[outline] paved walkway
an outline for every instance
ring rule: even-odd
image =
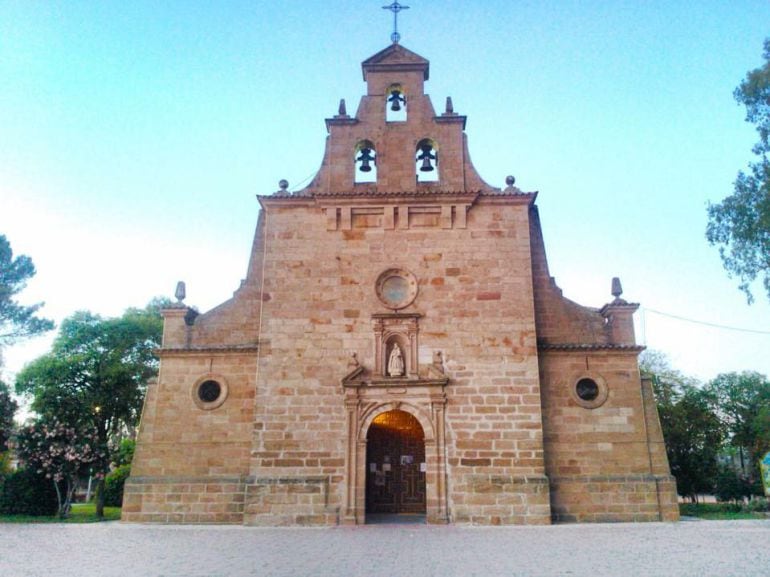
[[[226,526],[167,526],[106,523],[87,525],[28,525],[0,524],[0,574],[4,577],[45,576],[197,577],[242,576],[362,576],[369,577],[402,575],[415,576],[620,576],[770,576],[770,520],[764,521],[686,521],[675,524],[613,524],[494,528],[412,525],[381,525],[319,529],[273,529]]]

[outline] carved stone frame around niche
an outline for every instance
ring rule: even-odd
[[[388,375],[388,360],[394,346],[399,346],[404,360],[404,375],[400,377],[416,381],[419,377],[419,345],[418,341],[420,313],[381,313],[372,315],[375,344],[375,361],[374,374],[375,378],[399,378]]]

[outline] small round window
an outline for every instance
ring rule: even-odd
[[[217,408],[223,404],[227,396],[228,389],[226,383],[222,377],[209,375],[198,380],[193,387],[192,394],[193,401],[199,408],[208,410]]]
[[[582,400],[588,402],[594,401],[599,395],[599,388],[597,383],[593,379],[587,378],[583,378],[578,381],[576,385],[576,395]]]
[[[604,380],[601,376],[594,374],[589,375],[582,375],[574,380],[571,392],[573,398],[578,405],[588,409],[594,409],[599,407],[605,403],[608,397],[608,388]]]
[[[398,268],[393,268],[387,270],[380,274],[375,283],[375,291],[378,298],[385,306],[394,310],[402,309],[408,306],[413,302],[417,295],[418,289],[418,283],[416,277],[408,271]]]
[[[221,386],[217,381],[211,380],[206,380],[198,386],[198,396],[201,401],[205,403],[212,403],[216,401],[221,394]]]

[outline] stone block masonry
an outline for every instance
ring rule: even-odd
[[[427,523],[540,524],[563,522],[676,520],[675,482],[671,479],[651,387],[640,379],[632,316],[638,305],[623,300],[619,281],[613,283],[613,300],[599,309],[584,307],[564,298],[549,271],[535,193],[518,190],[511,176],[503,189],[487,184],[471,165],[464,118],[450,106],[438,114],[423,87],[429,75],[429,61],[395,43],[362,64],[367,89],[353,117],[343,107],[325,123],[329,132],[321,168],[306,188],[290,194],[284,181],[275,194],[259,196],[260,210],[247,275],[230,300],[200,316],[180,302],[166,309],[159,377],[147,391],[132,474],[127,483],[122,517],[129,522],[229,523],[266,526],[365,524],[377,514],[422,515]],[[394,100],[402,110],[391,115]]]

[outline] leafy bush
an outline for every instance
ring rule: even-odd
[[[91,426],[72,426],[59,421],[54,418],[43,418],[21,429],[17,436],[17,452],[21,460],[55,481],[60,490],[57,494],[59,517],[64,518],[69,514],[78,479],[88,472],[89,468],[96,467],[98,471],[108,456],[100,444],[97,431]]]
[[[29,468],[23,468],[6,475],[0,495],[0,514],[12,515],[17,514],[35,516],[50,516],[56,514],[58,507],[57,495],[52,480]]]
[[[3,478],[12,472],[11,463],[10,452],[7,451],[5,452],[0,451],[0,490],[1,488]]]
[[[734,503],[680,503],[680,512],[682,515],[693,516],[699,516],[724,513],[737,513],[741,511],[741,505]]]
[[[770,501],[762,496],[758,498],[754,498],[747,503],[743,505],[742,510],[745,512],[770,512]]]
[[[727,467],[722,467],[717,475],[715,487],[715,496],[719,502],[740,502],[751,497],[753,490],[752,483],[747,479],[739,475],[733,470]]]
[[[129,465],[131,464],[135,450],[136,441],[132,439],[122,439],[113,457],[113,461],[116,466]]]
[[[131,469],[130,465],[121,465],[108,474],[105,479],[104,488],[105,506],[122,507],[124,487],[125,481],[130,474]]]

